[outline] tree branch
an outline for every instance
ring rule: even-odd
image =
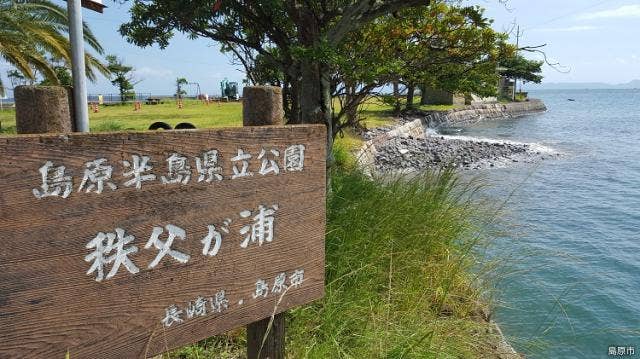
[[[377,6],[375,5],[380,1],[374,0],[361,1],[345,10],[342,16],[334,26],[327,32],[327,39],[330,45],[335,46],[351,31],[367,23],[372,21],[381,16],[398,10],[403,8],[407,8],[424,5],[426,6],[430,4],[431,0],[388,0]]]

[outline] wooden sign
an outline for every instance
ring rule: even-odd
[[[81,0],[81,6],[99,13],[103,13],[104,9],[106,6],[104,5],[102,0]]]
[[[0,358],[63,358],[67,352],[71,358],[143,358],[183,346],[321,298],[324,293],[325,178],[325,126],[313,125],[164,132],[52,135],[0,137]]]
[[[104,5],[102,0],[81,0],[81,6],[88,9],[101,13],[103,13],[103,11],[106,6]]]

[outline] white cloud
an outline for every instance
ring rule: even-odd
[[[172,70],[164,68],[156,68],[145,66],[135,69],[135,72],[137,76],[148,77],[159,77],[161,78],[171,76],[175,73]]]
[[[585,13],[578,15],[578,19],[585,20],[599,19],[608,18],[640,18],[640,4],[635,4],[633,5],[626,5],[613,9],[599,11],[587,13]]]
[[[637,54],[632,54],[632,55],[625,57],[617,57],[614,59],[616,63],[625,65],[628,64],[633,64],[640,63],[640,56],[636,55]]]
[[[572,26],[568,27],[552,28],[543,28],[535,30],[535,31],[544,32],[577,32],[595,30],[600,28],[595,26],[583,25],[585,26]]]

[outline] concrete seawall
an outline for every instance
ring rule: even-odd
[[[538,113],[545,112],[547,109],[544,103],[538,99],[531,99],[525,102],[503,103],[483,104],[466,106],[463,108],[444,111],[426,111],[418,110],[408,113],[409,116],[422,118],[425,125],[429,127],[437,127],[441,125],[461,125],[475,123],[485,120],[489,120],[511,118]]]
[[[375,158],[377,151],[376,146],[381,146],[396,137],[403,137],[424,138],[426,135],[421,119],[417,119],[412,121],[401,124],[389,131],[377,136],[370,140],[364,142],[360,149],[356,154],[356,159],[359,167],[370,173],[374,170]]]
[[[473,105],[462,108],[445,111],[413,111],[406,114],[399,124],[374,136],[364,143],[356,154],[358,165],[367,172],[372,173],[375,169],[376,156],[380,148],[397,138],[405,138],[422,139],[426,137],[425,127],[437,127],[441,125],[461,125],[474,123],[486,120],[495,120],[518,117],[544,112],[548,109],[541,100],[531,99],[530,101],[513,103],[500,103]]]

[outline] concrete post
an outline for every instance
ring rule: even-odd
[[[284,117],[282,91],[281,87],[263,86],[257,86],[255,87],[245,87],[243,91],[243,126],[259,126],[282,125],[284,121]],[[272,321],[271,317],[247,325],[247,359],[285,359],[285,313],[275,314]]]
[[[254,87],[245,87],[243,91],[243,126],[250,126],[282,125],[284,122],[284,116],[282,90],[280,87],[266,86],[256,86]]]
[[[16,111],[16,121],[17,133],[22,134],[57,133],[66,133],[73,132],[74,128],[70,103],[70,89],[64,87],[54,86],[17,86],[14,91]]]

